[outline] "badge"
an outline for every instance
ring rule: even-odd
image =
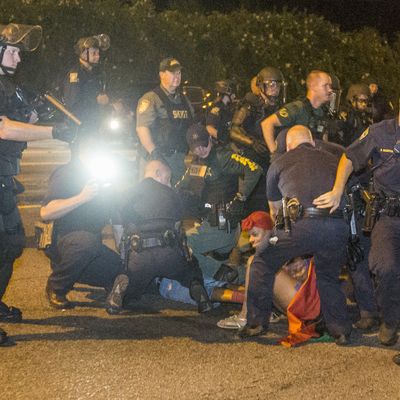
[[[138,108],[138,113],[140,114],[145,112],[148,108],[150,104],[150,101],[146,99],[145,99],[141,101]]]
[[[283,108],[279,110],[279,115],[284,118],[287,118],[288,116],[288,112],[286,108]]]
[[[364,138],[369,134],[369,128],[367,128],[361,135],[359,138],[360,141]]]
[[[219,111],[220,111],[219,107],[213,107],[210,112],[210,113],[215,115],[219,115]]]
[[[78,73],[76,72],[71,72],[69,75],[69,82],[71,83],[75,83],[79,82],[79,80]]]

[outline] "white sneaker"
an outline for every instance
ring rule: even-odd
[[[226,329],[238,329],[236,330],[243,328],[246,324],[248,319],[239,317],[239,315],[233,315],[229,317],[218,321],[217,325],[219,328]]]

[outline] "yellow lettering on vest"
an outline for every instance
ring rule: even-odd
[[[248,166],[252,172],[258,169],[258,165],[254,162],[247,158],[239,155],[240,154],[233,153],[231,156],[232,159],[236,161],[245,166]]]

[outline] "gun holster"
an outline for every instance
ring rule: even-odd
[[[45,223],[40,221],[39,221],[35,223],[35,238],[37,249],[41,250],[45,250],[49,249],[52,245],[54,241],[54,222]]]

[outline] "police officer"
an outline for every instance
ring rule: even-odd
[[[340,113],[340,118],[342,122],[342,127],[344,134],[343,143],[346,147],[350,144],[362,134],[372,122],[372,117],[370,99],[371,95],[369,87],[366,84],[360,83],[350,85],[346,96],[347,106]]]
[[[257,74],[256,83],[259,90],[257,95],[252,92],[247,94],[241,104],[234,116],[232,122],[231,138],[239,147],[243,152],[243,154],[250,158],[266,169],[269,162],[268,153],[263,140],[260,122],[275,112],[281,107],[285,100],[286,94],[286,82],[281,71],[277,68],[268,66],[264,68]]]
[[[260,125],[261,121],[275,112],[282,106],[285,101],[287,84],[282,73],[278,68],[267,66],[260,71],[256,77],[256,88],[253,87],[252,92],[247,94],[238,109],[235,113],[232,121],[231,138],[237,149],[241,154],[257,163],[263,168],[263,172],[266,173],[270,160],[269,153],[264,142]],[[259,210],[267,210],[267,204],[265,200],[265,179],[260,179],[254,191],[248,200],[247,205],[248,213]]]
[[[39,46],[42,35],[42,27],[16,24],[0,25],[0,163],[0,321],[20,321],[23,313],[17,308],[8,306],[1,300],[5,292],[12,274],[14,260],[21,256],[25,243],[24,230],[16,201],[16,193],[23,191],[23,187],[14,178],[20,171],[19,163],[27,142],[32,141],[56,138],[68,141],[73,138],[69,131],[60,126],[55,127],[47,126],[33,125],[37,120],[37,113],[30,104],[22,100],[26,97],[23,92],[13,81],[13,77],[21,60],[20,51],[33,51]]]
[[[275,141],[275,130],[279,127],[284,127],[288,128],[297,125],[303,125],[308,127],[311,131],[314,138],[323,139],[324,134],[328,125],[328,116],[326,104],[331,100],[332,92],[332,81],[331,77],[328,73],[318,70],[313,70],[308,76],[306,80],[307,91],[305,99],[301,99],[287,104],[277,112],[262,121],[261,126],[265,142],[270,152],[273,153],[278,149]]]
[[[305,126],[294,126],[289,131],[287,137],[288,151],[271,164],[267,177],[267,196],[274,221],[281,219],[284,226],[276,225],[276,235],[269,240],[271,245],[256,254],[251,266],[248,293],[248,305],[247,324],[238,335],[243,338],[263,334],[268,328],[267,324],[272,306],[272,297],[275,274],[284,262],[296,256],[308,254],[314,256],[322,312],[328,329],[338,344],[347,344],[351,330],[351,323],[347,315],[345,297],[341,289],[339,278],[341,268],[345,261],[345,247],[348,235],[348,229],[341,211],[331,214],[327,211],[314,208],[312,202],[319,193],[323,193],[334,182],[337,158],[326,152],[315,148],[311,133]],[[283,218],[278,218],[277,214],[282,207]]]
[[[63,98],[66,106],[71,111],[81,120],[82,124],[79,131],[79,136],[90,135],[98,135],[103,119],[103,114],[109,103],[109,99],[106,90],[106,85],[104,71],[100,69],[101,53],[110,48],[110,38],[106,33],[92,36],[80,38],[77,42],[74,47],[75,54],[79,57],[77,63],[70,69],[65,78],[64,85]]]
[[[136,127],[138,136],[148,158],[155,159],[160,159],[166,161],[172,170],[172,183],[175,184],[178,179],[182,176],[185,170],[184,160],[187,150],[187,145],[185,139],[186,132],[191,123],[194,116],[193,109],[188,99],[180,90],[181,78],[181,71],[182,67],[178,60],[170,57],[161,61],[159,69],[160,85],[151,91],[146,93],[138,102],[137,113],[137,122]]]
[[[195,158],[181,181],[177,185],[183,196],[188,193],[192,216],[196,218],[193,226],[187,230],[188,243],[197,259],[205,277],[212,278],[221,265],[222,260],[226,258],[236,243],[240,229],[238,224],[243,216],[245,202],[257,183],[262,173],[261,167],[251,160],[233,152],[227,147],[214,147],[205,127],[200,124],[195,124],[188,129],[187,140],[189,147]]]
[[[189,290],[191,297],[198,305],[199,312],[209,311],[212,307],[206,291],[203,285],[203,278],[200,269],[190,256],[180,229],[180,224],[182,217],[182,210],[180,198],[171,185],[171,170],[167,165],[158,160],[151,160],[146,164],[144,178],[127,196],[123,202],[121,209],[121,215],[125,230],[123,257],[126,268],[125,273],[118,276],[115,281],[111,292],[107,299],[107,311],[111,314],[116,313],[123,307],[124,298],[139,299],[149,284],[157,277],[176,280]]]
[[[215,87],[216,93],[216,98],[206,112],[206,128],[211,137],[212,137],[220,143],[227,143],[229,140],[229,134],[235,106],[234,102],[236,95],[233,81],[229,80],[216,81]]]
[[[370,199],[367,204],[366,217],[366,224],[371,231],[371,248],[369,256],[369,268],[375,278],[376,286],[376,299],[381,312],[382,320],[378,337],[381,343],[388,346],[394,345],[398,341],[397,331],[400,320],[400,281],[399,277],[400,237],[400,176],[399,172],[400,132],[398,119],[390,119],[372,125],[355,141],[349,146],[340,161],[337,172],[335,184],[332,190],[315,199],[314,204],[321,208],[331,208],[332,213],[338,206],[347,181],[352,171],[363,170],[372,159],[373,187],[369,195]]]
[[[380,122],[381,120],[393,118],[393,107],[392,103],[388,100],[380,87],[378,81],[375,77],[370,77],[367,81],[371,94],[372,117],[374,123]]]
[[[79,157],[75,157],[67,164],[60,167],[53,172],[49,180],[48,191],[40,211],[41,218],[45,221],[54,222],[52,246],[50,250],[51,267],[52,271],[48,279],[46,289],[46,295],[51,307],[58,309],[74,308],[74,304],[68,300],[67,295],[76,282],[105,288],[110,291],[115,278],[120,271],[121,267],[119,255],[103,244],[101,232],[104,226],[109,223],[115,203],[118,188],[122,185],[117,177],[112,176],[112,171],[117,170],[116,161],[105,149],[105,144],[94,137],[79,141]]]

